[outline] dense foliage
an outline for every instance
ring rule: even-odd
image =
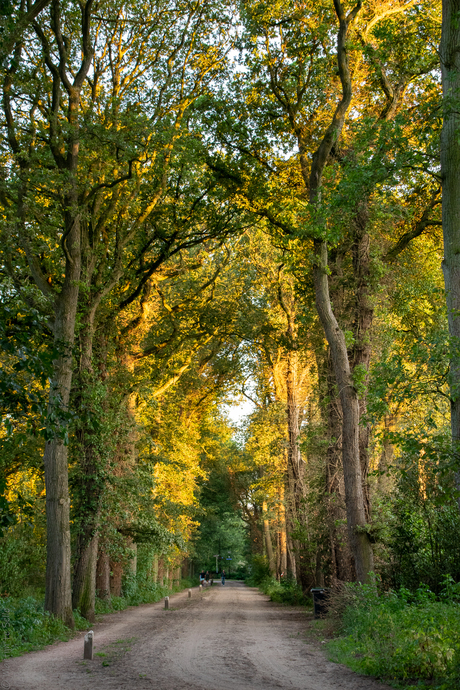
[[[453,585],[452,579],[448,577],[444,579],[439,602],[429,589],[420,586],[414,593],[402,587],[398,593],[390,592],[383,596],[377,596],[375,588],[367,586],[350,586],[340,596],[347,602],[343,610],[340,637],[328,644],[329,652],[334,660],[350,665],[354,670],[382,678],[400,681],[401,686],[408,689],[418,687],[418,681],[430,681],[429,686],[446,689],[458,687],[460,676],[460,660],[459,653],[460,631],[458,611],[458,586]]]

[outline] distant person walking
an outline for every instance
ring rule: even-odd
[[[221,579],[222,585],[225,585],[225,571],[224,569],[222,570]]]
[[[203,584],[205,578],[205,574],[204,570],[200,572],[200,577],[199,575],[200,580],[200,584]]]
[[[205,577],[206,583],[209,583],[210,575],[209,576],[209,571],[206,571]]]

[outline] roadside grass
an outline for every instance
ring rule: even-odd
[[[457,690],[460,686],[460,597],[447,585],[439,600],[427,588],[420,588],[414,595],[402,588],[398,593],[388,592],[379,596],[376,587],[365,585],[348,585],[339,593],[332,594],[330,602],[331,613],[323,621],[315,621],[316,631],[326,637],[332,634],[338,635],[325,643],[330,660],[344,664],[356,672],[374,676],[405,690],[412,690],[428,687],[438,690]]]
[[[40,649],[57,641],[64,641],[69,639],[76,633],[61,621],[44,610],[43,599],[32,596],[21,598],[6,597],[0,599],[0,660],[21,655],[28,652]],[[182,580],[180,584],[170,589],[165,586],[137,583],[133,578],[133,582],[127,582],[124,588],[124,597],[111,597],[109,601],[96,600],[96,614],[104,614],[123,610],[131,606],[136,606],[141,604],[158,602],[167,595],[193,586],[197,583],[187,580]],[[74,611],[75,630],[89,630],[90,624],[78,611]]]

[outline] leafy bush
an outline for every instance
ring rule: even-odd
[[[269,565],[266,557],[259,555],[254,555],[251,560],[249,570],[249,576],[245,579],[245,583],[249,586],[259,586],[266,578],[270,577]]]
[[[23,596],[25,588],[43,590],[45,571],[45,548],[43,543],[39,540],[33,528],[27,525],[16,525],[8,531],[7,535],[0,539],[0,594],[7,594],[14,597]]]
[[[414,591],[422,582],[439,595],[444,576],[448,574],[456,581],[460,580],[460,515],[458,509],[457,496],[452,472],[449,464],[450,456],[435,443],[422,445],[413,441],[414,447],[402,454],[396,475],[397,481],[391,504],[391,516],[388,526],[389,535],[386,541],[392,555],[388,579],[394,589],[403,586]],[[406,438],[406,446],[410,442]]]
[[[54,617],[48,612],[44,611],[43,604],[32,597],[20,599],[9,598],[0,600],[0,660],[42,647],[55,641],[68,639],[72,632],[61,620]],[[76,628],[81,629],[87,628],[87,621],[76,613]]]
[[[120,611],[125,609],[130,606],[128,599],[122,596],[119,597],[115,596],[111,596],[110,599],[104,599],[104,600],[96,598],[95,603],[95,611],[96,615],[103,614],[112,613],[116,611]]]
[[[141,574],[137,576],[128,573],[123,579],[123,596],[119,597],[114,596],[106,600],[96,599],[96,603],[95,608],[96,614],[104,614],[123,610],[130,606],[135,606],[148,603],[154,603],[159,601],[164,597],[172,592],[178,592],[190,587],[196,586],[197,582],[189,579],[182,579],[178,585],[174,586],[171,591],[166,585],[156,584],[147,578],[143,578]]]
[[[441,601],[426,587],[421,587],[413,594],[403,587],[398,594],[391,591],[379,597],[376,586],[364,585],[347,585],[339,597],[346,601],[342,616],[341,637],[327,643],[332,659],[346,664],[356,671],[376,676],[405,682],[404,687],[412,687],[411,682],[429,681],[444,689],[459,687],[460,675],[460,611],[457,588],[452,582],[446,580]],[[340,604],[334,606],[334,596],[330,605],[335,612],[340,609]]]
[[[147,578],[131,575],[123,577],[123,593],[129,605],[137,605],[156,602],[168,594],[168,587],[157,584]]]
[[[312,605],[312,601],[311,597],[305,595],[302,591],[301,587],[292,579],[278,581],[271,577],[267,577],[261,582],[259,586],[262,591],[269,596],[272,601],[292,605]]]

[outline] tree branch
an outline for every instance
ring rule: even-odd
[[[413,229],[403,234],[394,246],[388,251],[384,257],[384,261],[387,263],[391,263],[403,251],[404,251],[411,241],[422,234],[428,226],[442,226],[442,221],[430,219],[430,214],[434,207],[442,203],[439,197],[441,191],[440,187],[432,193],[430,202],[423,212],[422,216]]]

